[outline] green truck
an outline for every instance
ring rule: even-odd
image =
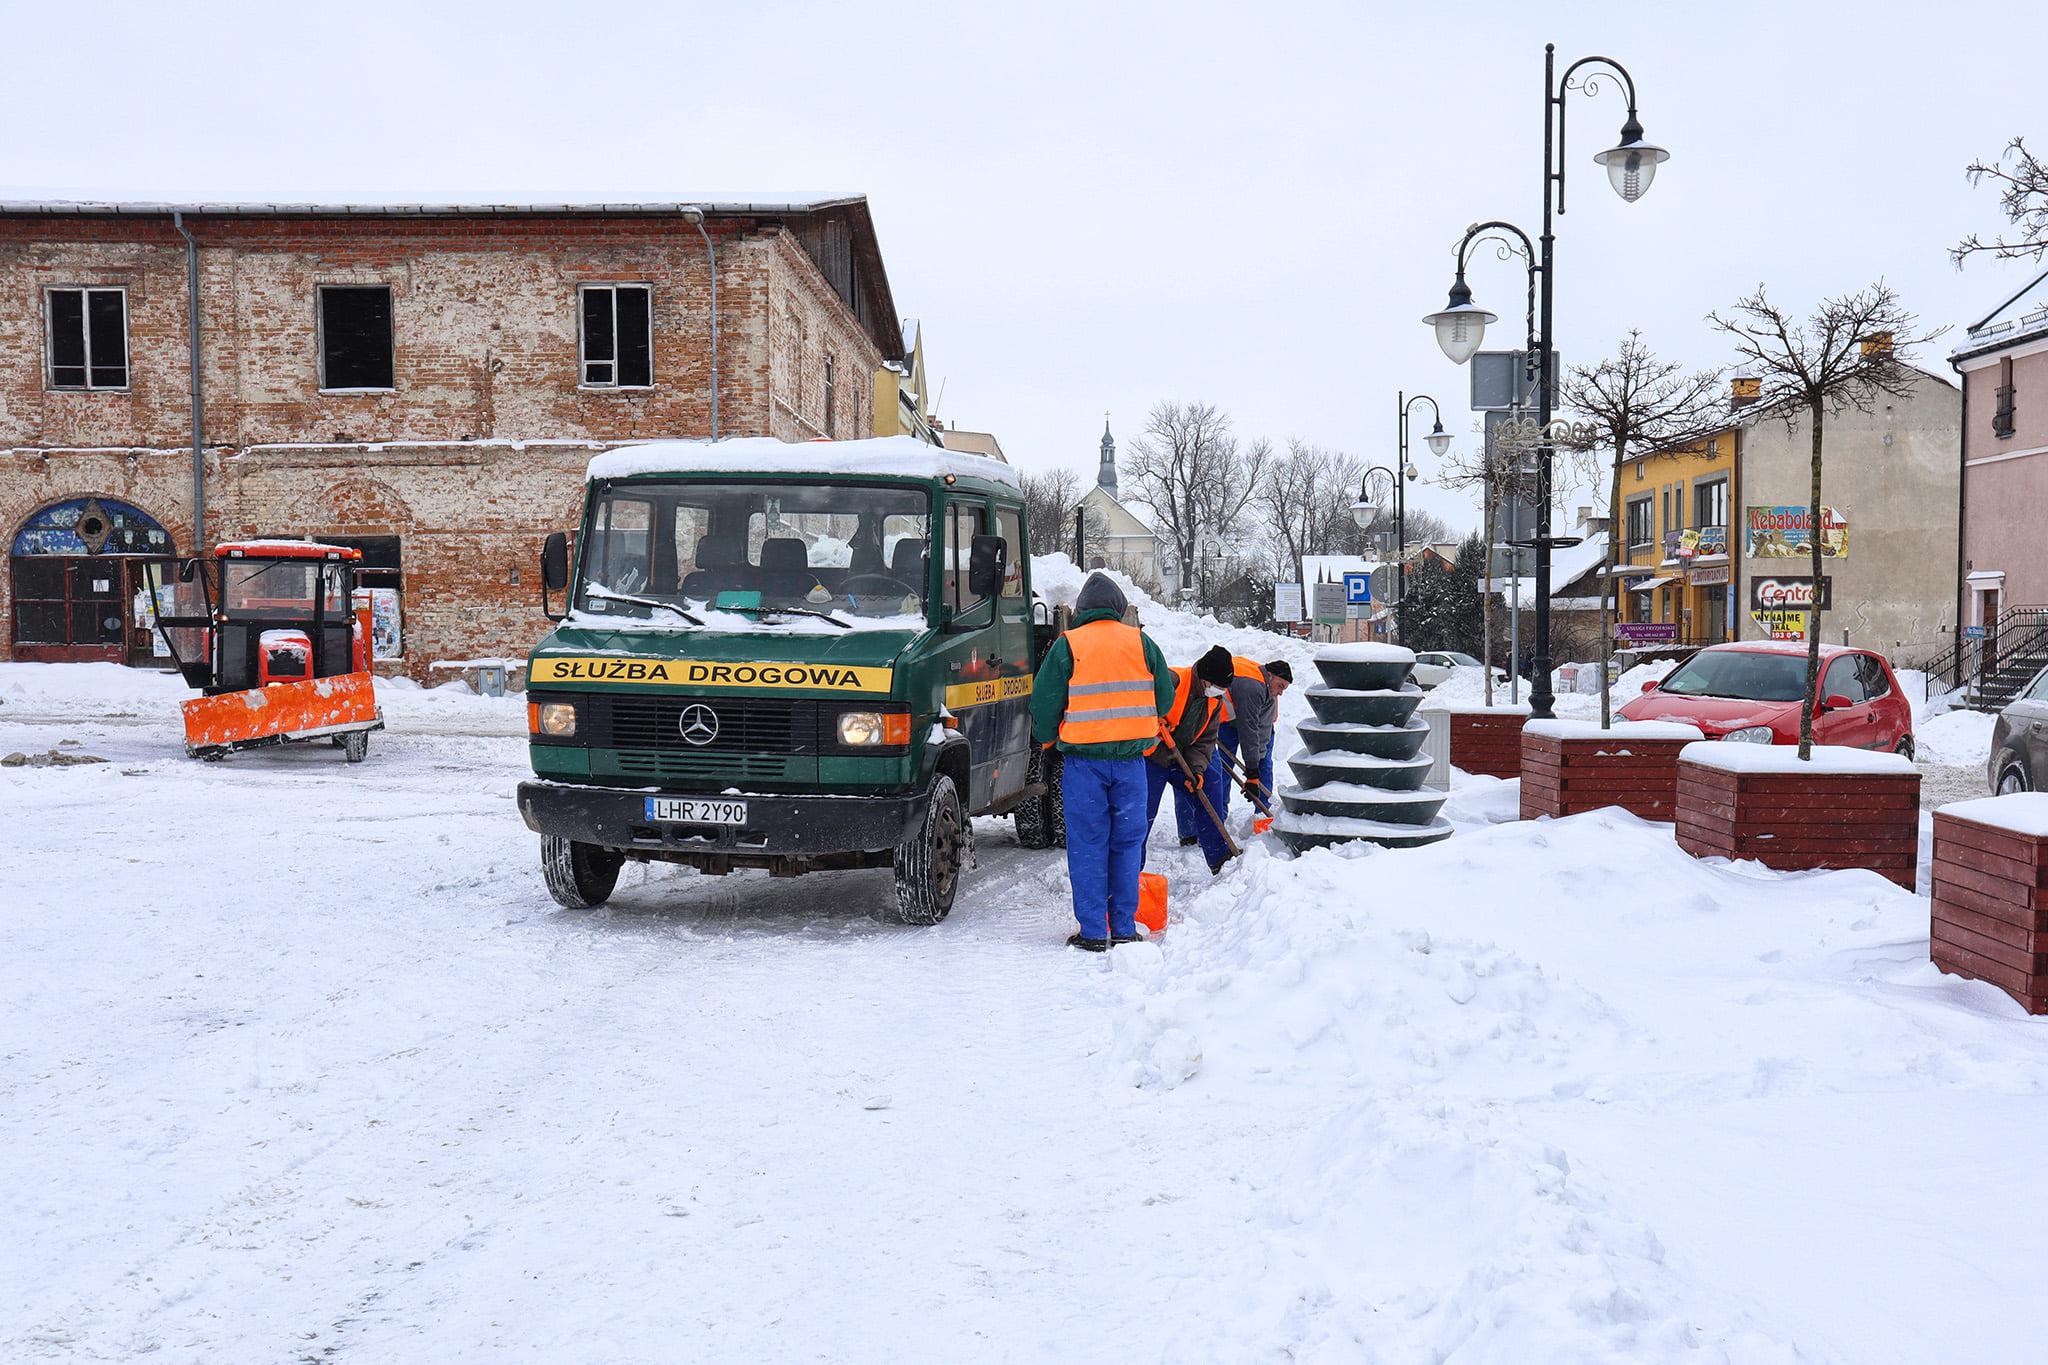
[[[556,625],[530,654],[527,691],[532,780],[519,785],[518,810],[542,841],[542,867],[552,896],[572,909],[604,903],[626,860],[679,862],[715,875],[755,867],[783,877],[830,869],[893,866],[896,893],[871,911],[896,923],[935,924],[950,911],[970,849],[970,816],[1010,813],[1027,848],[1062,842],[1056,764],[1031,744],[1028,707],[1034,672],[1058,625],[1032,594],[1024,497],[1008,464],[903,438],[793,444],[764,439],[646,443],[593,458],[573,557],[567,535],[550,535],[542,549],[542,608]]]

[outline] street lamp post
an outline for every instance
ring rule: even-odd
[[[1448,451],[1452,438],[1443,428],[1437,401],[1430,395],[1397,393],[1397,461],[1394,469],[1378,466],[1370,468],[1363,474],[1359,497],[1352,507],[1353,521],[1362,529],[1368,529],[1381,511],[1368,495],[1374,475],[1384,476],[1392,486],[1392,500],[1395,517],[1394,554],[1396,577],[1395,625],[1402,643],[1406,643],[1405,482],[1416,480],[1419,472],[1409,459],[1409,419],[1415,403],[1427,402],[1432,409],[1433,430],[1424,439],[1433,454],[1440,457]]]
[[[1578,59],[1556,77],[1554,44],[1545,46],[1543,105],[1544,123],[1543,207],[1540,246],[1532,246],[1526,232],[1497,220],[1468,229],[1456,252],[1457,268],[1447,307],[1423,319],[1436,330],[1440,347],[1454,363],[1464,364],[1479,347],[1486,325],[1498,319],[1475,305],[1465,281],[1466,253],[1474,241],[1496,229],[1514,234],[1530,261],[1529,367],[1544,436],[1536,451],[1537,550],[1535,644],[1531,696],[1532,716],[1546,719],[1553,714],[1549,625],[1551,549],[1561,542],[1551,536],[1553,449],[1548,433],[1554,404],[1553,215],[1565,212],[1565,96],[1574,89],[1595,95],[1601,77],[1609,72],[1623,84],[1628,108],[1617,145],[1595,155],[1595,162],[1605,168],[1615,193],[1631,204],[1645,194],[1669,152],[1645,141],[1632,76],[1615,60],[1599,55]],[[1575,81],[1576,74],[1588,65],[1607,68]]]

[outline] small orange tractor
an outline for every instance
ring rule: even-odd
[[[188,755],[216,761],[239,749],[329,738],[353,764],[366,756],[369,732],[383,726],[372,685],[369,608],[353,606],[358,549],[302,541],[258,540],[218,545],[211,565],[191,558],[179,566],[176,612],[159,615],[157,623],[187,683],[205,695],[182,703]]]

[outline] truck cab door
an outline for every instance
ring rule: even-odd
[[[971,494],[949,494],[945,502],[938,538],[940,607],[944,642],[939,651],[942,669],[942,700],[969,746],[971,783],[962,796],[970,813],[986,810],[992,800],[1001,747],[995,707],[1000,699],[1002,656],[994,595],[974,592],[970,570],[975,538],[987,535],[991,520],[987,498]]]
[[[994,704],[996,760],[992,774],[993,797],[999,805],[1016,796],[1024,788],[1031,751],[1029,702],[1035,665],[1028,549],[1024,537],[1022,508],[998,503],[994,507],[994,532],[1004,543],[1004,557],[1000,585],[995,604],[995,627],[1000,696]]]

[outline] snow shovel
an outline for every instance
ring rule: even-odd
[[[1181,753],[1168,734],[1162,733],[1161,739],[1175,763],[1186,777],[1189,791],[1199,802],[1218,832],[1232,857],[1240,856],[1241,851],[1234,841]]]
[[[1245,770],[1240,767],[1228,749],[1219,749],[1225,760],[1226,766],[1241,791],[1262,813],[1254,818],[1252,831],[1256,834],[1266,834],[1271,828],[1274,816],[1269,803],[1257,793],[1264,788],[1252,782]]]

